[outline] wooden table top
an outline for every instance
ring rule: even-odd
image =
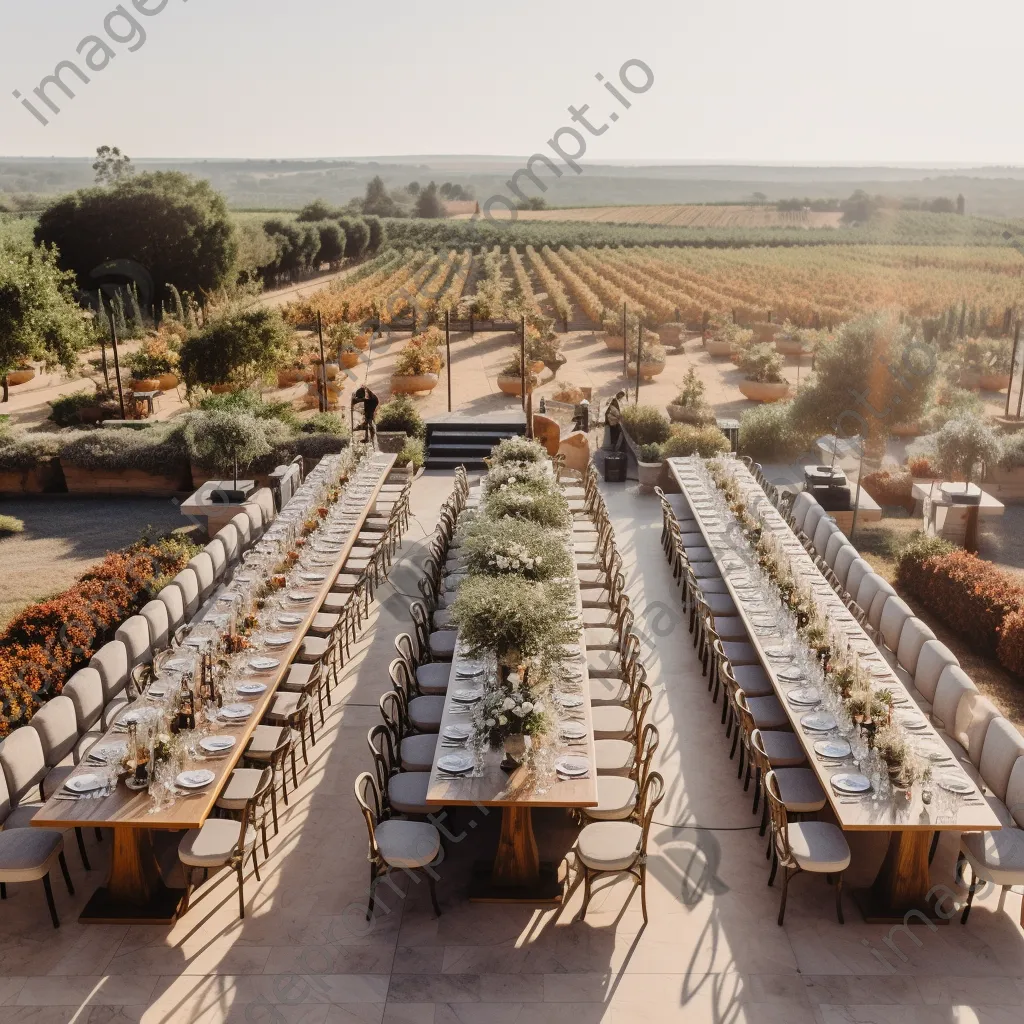
[[[530,759],[509,776],[500,767],[504,752],[484,747],[482,775],[461,778],[439,777],[437,761],[442,755],[461,752],[442,746],[446,726],[458,724],[472,725],[472,715],[453,713],[457,707],[451,696],[457,689],[474,687],[473,681],[457,678],[456,672],[467,660],[458,645],[452,663],[446,700],[426,803],[437,806],[468,805],[522,807],[585,807],[598,805],[596,754],[589,691],[585,631],[580,629],[580,660],[568,663],[583,673],[580,694],[583,698],[581,708],[586,735],[584,743],[570,746],[560,743],[555,709],[548,700],[549,727],[546,733],[535,740],[532,758],[538,769],[530,770]],[[560,755],[584,756],[589,760],[590,771],[587,777],[575,780],[560,778],[553,766],[554,759]],[[576,586],[577,609],[582,611],[582,599],[577,577]],[[493,680],[493,660],[488,669]],[[472,752],[472,739],[468,745]]]
[[[274,699],[278,687],[285,678],[307,630],[333,584],[335,577],[349,555],[362,525],[375,503],[396,456],[377,452],[372,458],[378,471],[370,492],[363,501],[357,521],[323,582],[313,585],[304,583],[301,588],[316,595],[301,611],[303,623],[295,626],[295,635],[287,647],[265,652],[280,661],[279,667],[264,673],[251,673],[251,681],[267,683],[267,690],[251,703],[254,709],[251,716],[238,725],[221,724],[217,734],[236,736],[236,744],[226,757],[206,759],[194,765],[215,771],[216,779],[199,794],[180,796],[172,806],[160,812],[149,813],[153,805],[146,790],[135,792],[128,789],[122,776],[114,792],[103,799],[61,799],[52,796],[32,819],[31,825],[64,829],[74,826],[137,828],[165,830],[182,830],[200,827],[210,814],[227,779],[241,758],[250,738]],[[126,742],[127,734],[116,730],[116,725],[97,743]],[[92,767],[83,762],[71,776],[94,771]],[[201,621],[206,612],[205,606],[193,621]]]
[[[808,766],[816,773],[827,800],[842,829],[852,831],[896,831],[927,830],[984,831],[1000,829],[1000,822],[968,775],[959,766],[939,764],[933,768],[934,775],[956,775],[972,785],[972,794],[961,801],[955,815],[939,818],[937,804],[941,796],[933,778],[933,804],[923,804],[920,783],[913,787],[910,800],[850,797],[838,794],[829,782],[833,774],[857,772],[851,757],[840,766],[820,761],[813,744],[825,736],[821,733],[806,732],[799,721],[812,709],[793,707],[786,698],[786,692],[807,682],[787,683],[777,676],[787,663],[769,658],[765,650],[780,642],[778,637],[759,637],[745,608],[746,597],[735,591],[727,549],[719,545],[723,535],[710,529],[704,515],[694,502],[706,493],[701,481],[688,472],[690,459],[672,459],[668,462],[673,476],[690,504],[690,509],[719,568],[761,664],[770,679],[791,726],[806,751]],[[854,645],[873,652],[871,665],[885,666],[885,675],[874,676],[878,687],[891,690],[897,703],[896,714],[902,719],[923,721],[927,728],[907,733],[914,745],[949,751],[925,715],[916,705],[904,685],[836,593],[832,589],[781,514],[771,505],[757,481],[741,461],[734,461],[735,477],[742,491],[765,498],[761,510],[792,560],[793,570],[810,580],[831,622],[844,628]]]

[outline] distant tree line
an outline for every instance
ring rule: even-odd
[[[865,190],[857,189],[848,199],[798,198],[784,199],[776,202],[776,208],[781,212],[808,210],[815,212],[842,212],[844,223],[865,223],[878,211],[883,209],[965,214],[965,200],[962,194],[952,198],[942,196],[931,199],[912,197],[901,198],[878,195],[871,196]],[[755,196],[764,195],[756,192]]]

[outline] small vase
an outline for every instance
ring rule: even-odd
[[[504,759],[501,763],[502,770],[509,772],[515,771],[525,761],[530,744],[530,738],[522,734],[509,734],[503,740]]]

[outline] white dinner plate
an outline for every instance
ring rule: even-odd
[[[210,784],[216,777],[215,773],[208,769],[194,769],[181,772],[175,779],[175,783],[183,788],[190,789],[200,789]]]
[[[803,716],[800,720],[801,724],[805,730],[813,732],[829,732],[836,728],[837,724],[835,717],[831,713],[825,712],[814,712]]]
[[[296,613],[283,612],[285,613],[279,613],[277,617],[279,623],[283,625],[297,625],[303,623],[303,616]]]
[[[458,775],[464,774],[470,771],[475,766],[475,761],[470,756],[459,754],[447,754],[439,758],[437,762],[438,768],[447,774]]]
[[[220,709],[219,715],[222,719],[236,721],[247,719],[251,716],[253,709],[251,705],[236,705],[227,705]]]
[[[852,748],[848,740],[836,738],[822,740],[816,741],[814,745],[814,749],[817,754],[828,759],[838,760],[849,756],[852,752]]]
[[[584,758],[572,757],[560,757],[555,763],[556,770],[559,775],[571,778],[576,778],[584,776],[588,774],[590,770],[590,765],[588,760]]]
[[[288,599],[296,603],[307,603],[314,599],[317,595],[303,591],[290,590],[287,594]]]
[[[561,737],[567,740],[578,740],[587,737],[587,729],[582,725],[577,723],[567,722],[560,725],[559,732]]]
[[[569,709],[580,707],[584,704],[584,699],[582,696],[563,693],[559,693],[554,696],[556,701],[561,707]]]
[[[965,779],[954,776],[942,776],[936,780],[939,787],[949,792],[960,795],[966,795],[974,792],[974,786]]]
[[[180,657],[171,659],[161,666],[161,671],[174,672],[182,672],[187,671],[191,668],[193,663],[190,658]]]
[[[456,677],[468,679],[477,678],[481,676],[485,673],[486,669],[484,665],[480,663],[467,661],[459,664],[456,669]]]
[[[455,741],[464,741],[469,739],[472,734],[470,726],[457,724],[445,726],[443,733],[444,738]]]
[[[206,753],[211,754],[221,754],[233,748],[236,743],[235,737],[218,735],[214,736],[204,737],[199,743],[200,748]]]
[[[267,657],[254,657],[249,660],[249,666],[258,671],[264,672],[272,670],[280,665],[280,660]]]
[[[286,646],[294,640],[295,633],[272,633],[264,635],[264,643],[270,647],[281,647]]]
[[[101,788],[104,784],[100,777],[94,774],[87,773],[81,775],[70,777],[65,783],[65,788],[74,793],[83,793],[92,792]]]
[[[118,719],[117,723],[120,727],[127,728],[130,724],[142,722],[143,718],[141,711],[133,710],[125,713]]]
[[[123,760],[127,753],[127,743],[112,743],[99,747],[94,747],[90,749],[85,760],[107,764],[114,764]]]
[[[248,696],[254,696],[265,692],[267,688],[266,684],[253,682],[251,683],[242,683],[237,685],[235,689],[240,694]]]
[[[786,695],[789,702],[795,705],[802,706],[815,706],[820,702],[821,696],[817,688],[808,686],[795,689]]]
[[[326,580],[326,574],[313,572],[301,572],[299,575],[302,580],[309,582],[322,582]]]
[[[457,689],[452,694],[453,700],[459,703],[466,704],[470,704],[475,703],[481,699],[483,695],[483,690]]]
[[[805,673],[797,667],[792,667],[780,669],[777,674],[778,678],[784,681],[798,681],[805,678]]]
[[[868,792],[871,788],[871,783],[865,776],[855,773],[839,773],[832,776],[830,781],[834,789],[841,793],[859,794]]]
[[[772,646],[765,649],[765,655],[771,659],[777,660],[790,659],[791,655],[789,649],[779,646]]]

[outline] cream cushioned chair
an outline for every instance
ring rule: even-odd
[[[949,667],[960,667],[957,658],[944,644],[937,640],[928,640],[922,645],[913,674],[913,687],[910,691],[911,695],[922,709],[929,714],[934,714],[933,707],[939,681],[944,671]]]

